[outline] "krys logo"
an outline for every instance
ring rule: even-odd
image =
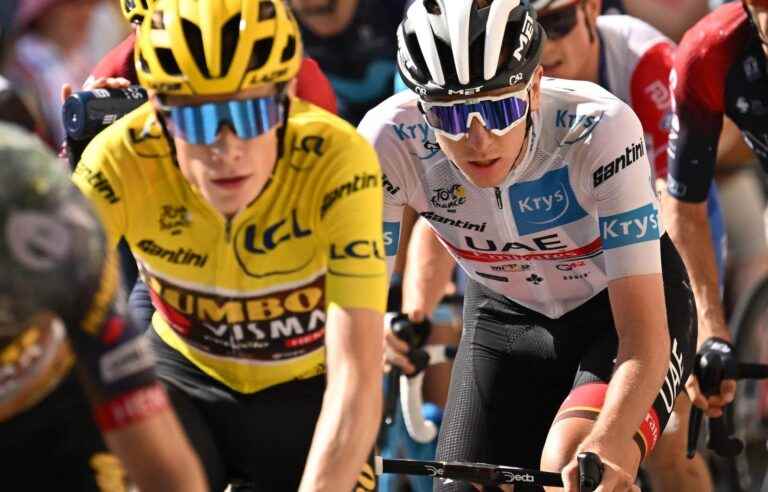
[[[455,184],[451,186],[444,188],[433,189],[433,194],[431,198],[432,205],[438,208],[446,209],[448,212],[455,213],[457,207],[465,203],[466,201],[466,190],[461,184]]]
[[[651,203],[642,207],[620,214],[600,218],[599,223],[604,250],[630,245],[637,243],[659,239],[660,235],[658,213]]]
[[[538,180],[514,184],[509,189],[509,193],[513,214],[520,235],[526,235],[553,228],[574,222],[588,215],[577,201],[569,180],[568,169],[564,167],[547,173]]]
[[[394,256],[398,253],[400,234],[400,222],[384,222],[383,227],[383,237],[386,256]]]
[[[555,126],[558,128],[566,128],[576,132],[575,136],[563,142],[563,144],[572,144],[582,140],[588,137],[601,121],[604,113],[594,114],[585,114],[573,113],[567,110],[557,110],[555,116]]]

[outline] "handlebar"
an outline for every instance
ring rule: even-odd
[[[708,397],[719,393],[722,381],[728,379],[738,380],[768,378],[768,365],[749,363],[741,363],[736,359],[730,344],[724,340],[717,338],[711,338],[705,342],[695,359],[694,371],[703,394]],[[723,457],[732,457],[738,455],[744,448],[743,442],[734,436],[733,424],[729,410],[730,405],[726,408],[723,417],[709,418],[709,436],[707,447]],[[694,407],[691,412],[689,424],[687,457],[690,458],[694,456],[704,415],[701,409]]]
[[[420,460],[387,459],[377,456],[375,460],[375,471],[377,475],[388,473],[429,476],[442,480],[454,480],[482,484],[486,491],[497,490],[497,485],[508,484],[525,484],[531,486],[538,486],[563,487],[562,476],[558,473],[514,467],[481,463],[424,461]],[[601,483],[605,467],[597,454],[587,452],[577,454],[579,472],[580,492],[590,492],[595,490]]]
[[[399,368],[393,367],[389,375],[389,390],[385,403],[385,412],[384,421],[386,425],[392,425],[399,392],[399,399],[407,432],[411,438],[420,443],[427,443],[433,441],[437,435],[437,428],[433,422],[424,419],[421,409],[423,405],[422,390],[424,371],[428,366],[446,362],[455,357],[456,348],[448,345],[426,345],[426,341],[431,333],[432,323],[427,319],[420,323],[413,323],[405,314],[391,314],[384,320],[391,328],[394,334],[409,345],[410,349],[407,356],[411,363],[416,367],[416,371],[410,375],[403,374]]]

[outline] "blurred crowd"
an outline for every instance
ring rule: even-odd
[[[0,0],[0,120],[11,120],[33,130],[53,148],[58,148],[64,138],[61,111],[63,85],[80,88],[101,59],[131,32],[131,26],[120,13],[120,1],[133,2],[142,0]],[[334,89],[339,115],[356,125],[366,112],[398,90],[395,54],[397,49],[396,28],[410,2],[406,0],[288,0],[300,24],[307,56],[316,61]],[[755,158],[735,131],[734,138],[720,149],[717,176],[729,239],[726,287],[727,306],[733,307],[743,293],[768,271],[768,249],[763,218],[765,207],[765,178],[757,169]],[[602,0],[604,14],[627,14],[643,19],[677,42],[696,21],[721,4],[722,0]],[[446,392],[428,388],[436,405],[442,405]],[[443,373],[440,387],[447,387],[447,372]],[[449,316],[447,322],[456,327],[461,325]]]

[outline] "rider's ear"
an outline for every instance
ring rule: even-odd
[[[532,111],[538,111],[540,107],[540,89],[541,81],[543,74],[543,69],[540,64],[535,70],[532,76],[532,79],[529,91],[530,109]]]

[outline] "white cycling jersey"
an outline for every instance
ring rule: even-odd
[[[558,318],[605,289],[610,279],[661,272],[659,237],[663,233],[639,120],[626,104],[593,83],[544,78],[541,85],[541,110],[532,113],[531,135],[525,156],[500,186],[481,189],[468,181],[459,169],[443,154],[417,106],[417,96],[408,90],[393,96],[370,111],[359,125],[359,131],[375,145],[384,173],[384,226],[390,270],[399,245],[400,225],[404,207],[409,206],[426,219],[469,277],[514,301],[551,318]]]

